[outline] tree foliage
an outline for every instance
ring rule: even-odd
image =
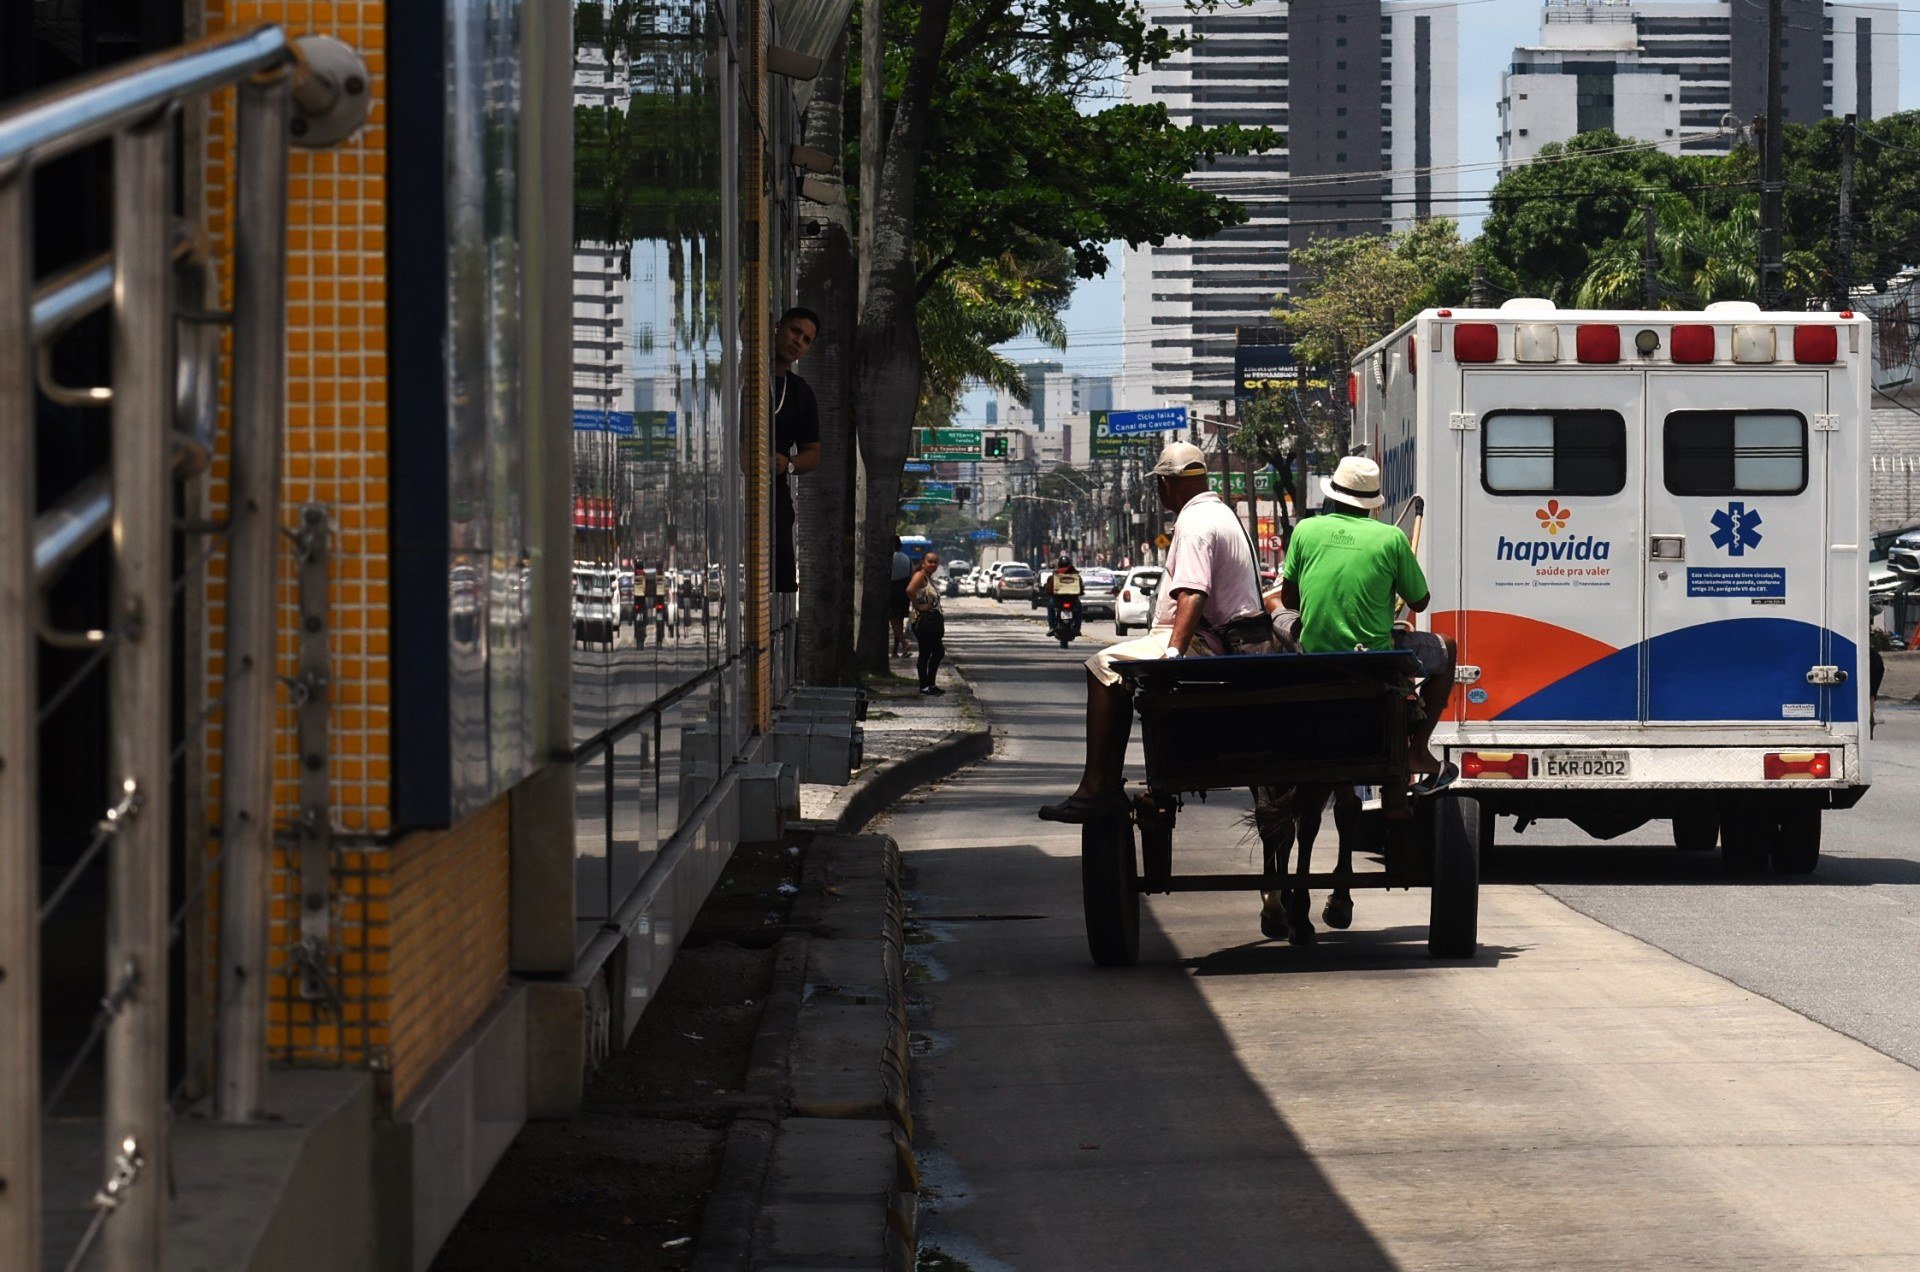
[[[1060,315],[1072,291],[1071,255],[1058,245],[1032,245],[1037,262],[1009,253],[991,262],[952,267],[938,275],[916,305],[924,356],[920,426],[937,426],[951,419],[961,392],[971,381],[1006,391],[1024,403],[1028,395],[1027,381],[1018,366],[994,347],[1023,335],[1035,338],[1055,348],[1064,348],[1068,337]]]
[[[1490,212],[1473,254],[1500,295],[1539,295],[1564,303],[1641,303],[1642,205],[1651,198],[1656,206],[1661,304],[1682,308],[1719,299],[1757,299],[1758,156],[1752,146],[1742,143],[1726,156],[1671,156],[1602,130],[1544,148],[1539,159],[1506,175],[1492,191]],[[1837,119],[1784,127],[1786,303],[1794,307],[1825,303],[1842,286],[1886,277],[1920,257],[1920,112],[1905,112],[1859,125],[1856,140],[1852,262],[1849,269],[1839,259],[1838,222],[1841,157],[1846,123]]]
[[[1273,311],[1295,341],[1295,356],[1310,364],[1331,364],[1385,336],[1409,316],[1428,305],[1458,303],[1465,295],[1470,269],[1468,248],[1460,241],[1455,223],[1435,218],[1403,234],[1317,240],[1291,254],[1293,290],[1286,307]]]

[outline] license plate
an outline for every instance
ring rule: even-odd
[[[1629,775],[1629,752],[1606,750],[1563,750],[1543,752],[1541,776],[1547,778],[1613,779],[1626,779]]]

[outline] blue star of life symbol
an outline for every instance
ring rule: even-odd
[[[1743,502],[1730,502],[1726,509],[1714,512],[1711,519],[1715,531],[1711,538],[1712,545],[1727,550],[1730,556],[1741,557],[1747,549],[1757,548],[1763,538],[1758,528],[1763,522],[1758,509],[1749,511]]]

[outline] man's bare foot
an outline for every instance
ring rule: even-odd
[[[1409,756],[1409,772],[1413,775],[1427,775],[1440,772],[1444,762],[1429,749],[1424,748],[1410,749]]]

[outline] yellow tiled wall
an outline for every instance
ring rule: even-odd
[[[291,151],[288,239],[288,420],[281,520],[291,530],[308,502],[325,505],[332,523],[329,606],[331,823],[336,840],[330,948],[338,1003],[307,1002],[286,973],[285,956],[299,939],[297,880],[289,853],[275,853],[272,946],[278,961],[270,1008],[269,1046],[276,1061],[299,1064],[370,1064],[392,1070],[391,1095],[398,1104],[498,995],[506,979],[508,820],[504,798],[451,829],[392,841],[389,550],[385,65],[386,4],[372,0],[205,0],[202,25],[207,35],[275,21],[294,34],[333,34],[361,52],[372,70],[373,114],[365,128],[337,148]],[[230,96],[217,99],[207,124],[203,187],[209,233],[223,259],[231,237],[234,123]],[[284,702],[279,715],[276,806],[283,828],[299,807],[295,712]],[[291,551],[283,555],[280,585],[280,673],[297,671],[298,591]],[[224,619],[224,561],[214,560],[209,569],[210,679],[217,694]],[[216,512],[226,504],[225,456],[215,463],[211,493]],[[218,721],[209,732],[214,800],[218,800]]]

